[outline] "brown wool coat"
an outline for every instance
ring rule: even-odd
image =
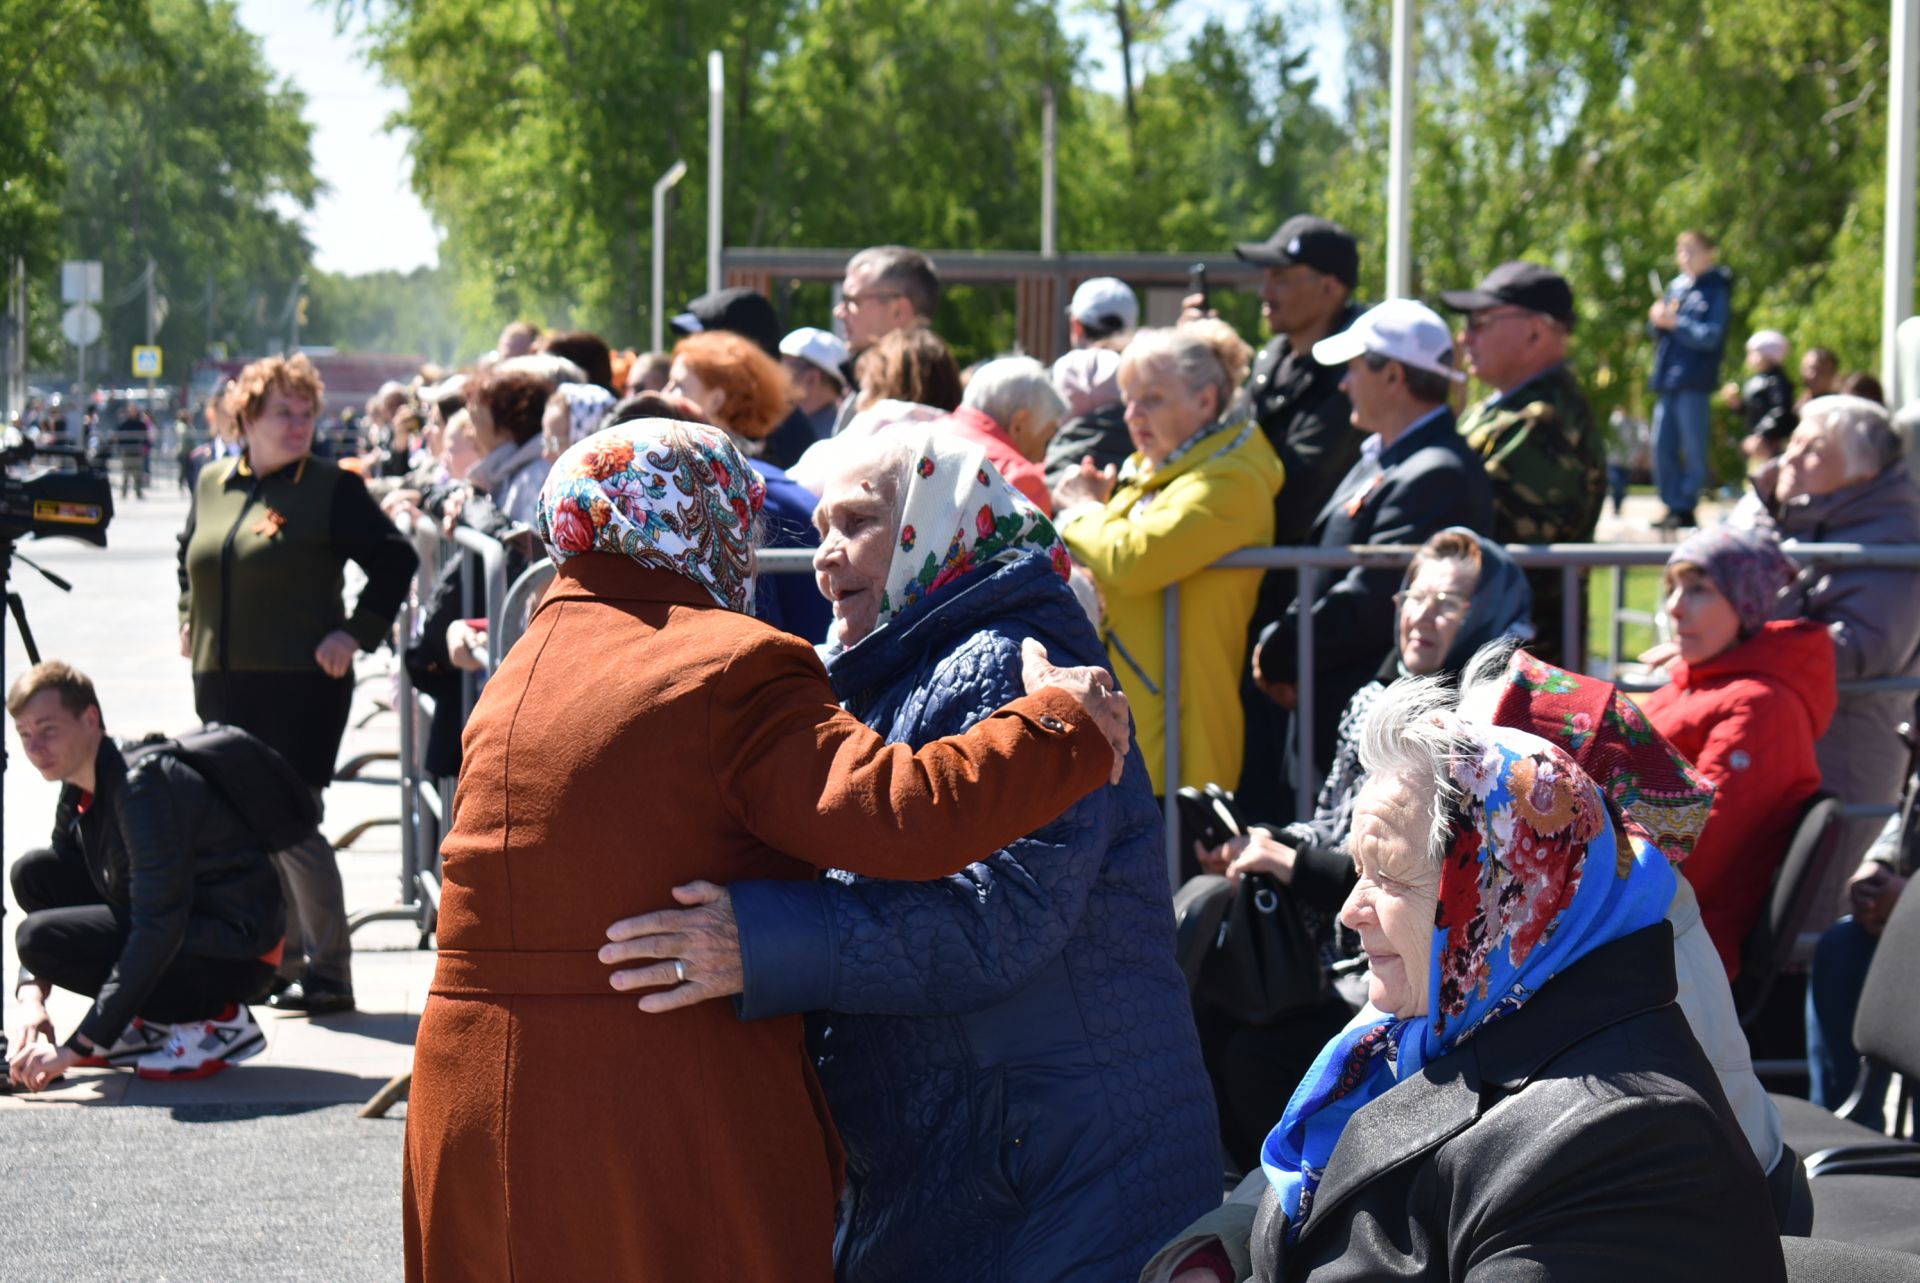
[[[828,1283],[840,1148],[805,1052],[799,1016],[742,1023],[725,1000],[651,1016],[611,989],[595,953],[614,919],[672,905],[670,888],[697,879],[808,878],[831,866],[891,879],[941,877],[1043,825],[1106,780],[1112,754],[1073,698],[1055,690],[1018,701],[964,735],[913,750],[889,745],[841,708],[812,648],[749,617],[722,609],[692,580],[597,552],[570,561],[484,693],[468,725],[453,830],[445,841],[439,965],[418,1036],[405,1150],[404,1210],[408,1280],[727,1280],[731,1283]]]

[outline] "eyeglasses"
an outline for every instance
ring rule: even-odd
[[[856,310],[869,303],[898,298],[904,296],[899,291],[879,291],[871,290],[857,294],[842,294],[840,302],[841,306],[848,310]]]
[[[1431,611],[1437,620],[1453,620],[1463,618],[1470,604],[1470,597],[1464,595],[1444,592],[1428,594],[1419,594],[1403,591],[1393,594],[1392,600],[1399,611],[1417,616]]]

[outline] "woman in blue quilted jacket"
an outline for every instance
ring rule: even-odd
[[[1137,749],[1118,784],[1099,789],[1048,826],[943,881],[899,884],[836,872],[819,881],[683,887],[675,895],[692,907],[615,924],[606,959],[683,958],[688,1001],[735,993],[745,1020],[808,1011],[809,1047],[847,1152],[838,1276],[849,1283],[1105,1283],[1134,1276],[1166,1237],[1221,1200],[1221,1173],[1212,1100],[1173,946],[1173,926],[1159,814]],[[827,668],[844,705],[889,740],[917,745],[961,732],[1021,691],[1021,641],[1035,636],[1058,664],[1101,664],[1101,642],[1066,583],[1067,557],[1050,523],[997,474],[978,445],[923,429],[898,429],[836,465],[815,519],[825,533],[814,567],[836,615]]]

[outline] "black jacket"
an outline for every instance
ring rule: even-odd
[[[139,1009],[176,955],[242,961],[267,955],[285,935],[285,913],[280,884],[264,849],[202,777],[167,753],[156,751],[137,756],[131,767],[111,739],[103,739],[96,761],[95,792],[83,813],[79,788],[63,786],[57,805],[53,844],[56,851],[69,856],[77,847],[95,888],[107,904],[125,913],[130,929],[121,954],[79,1030],[97,1046],[110,1046]]]
[[[1257,355],[1246,389],[1247,406],[1284,464],[1285,480],[1275,499],[1275,546],[1311,544],[1316,516],[1357,461],[1365,435],[1350,425],[1351,403],[1339,387],[1346,367],[1321,365],[1309,352],[1294,352],[1287,335],[1277,335]],[[1271,571],[1265,576],[1253,621],[1255,632],[1281,616],[1293,599],[1295,578],[1290,571]],[[1350,303],[1335,320],[1329,333],[1344,332],[1365,309]]]
[[[1252,1247],[1255,1280],[1445,1280],[1490,1283],[1518,1280],[1697,1283],[1710,1278],[1769,1283],[1787,1278],[1765,1180],[1677,1004],[1671,929],[1664,921],[1597,949],[1548,982],[1526,1005],[1355,1113],[1331,1157],[1298,1241],[1288,1246],[1275,1195],[1269,1188],[1255,1220]]]
[[[1357,462],[1316,517],[1314,542],[1326,549],[1368,544],[1419,544],[1443,528],[1459,525],[1490,536],[1493,519],[1492,491],[1480,458],[1457,432],[1454,414],[1443,407],[1436,416],[1407,432],[1376,456]],[[1315,769],[1324,774],[1332,763],[1340,715],[1353,694],[1376,675],[1395,643],[1393,594],[1400,589],[1404,568],[1354,568],[1346,572],[1323,572],[1312,608],[1316,663],[1314,725]],[[1302,619],[1298,601],[1259,634],[1260,667],[1269,680],[1293,681]]]
[[[1741,409],[1750,431],[1783,448],[1797,426],[1798,420],[1794,405],[1794,390],[1791,378],[1778,366],[1756,374],[1747,381],[1741,392]]]
[[[1057,485],[1069,473],[1077,471],[1083,458],[1091,457],[1097,467],[1119,466],[1133,453],[1134,447],[1124,416],[1124,406],[1118,402],[1098,408],[1088,415],[1068,419],[1060,425],[1046,452],[1044,470],[1049,486]]]

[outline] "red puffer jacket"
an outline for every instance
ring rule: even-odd
[[[1833,718],[1837,700],[1834,644],[1825,626],[1811,620],[1771,622],[1745,641],[1700,664],[1672,663],[1672,683],[1640,700],[1649,721],[1717,787],[1708,824],[1682,868],[1697,893],[1704,923],[1732,979],[1739,973],[1741,943],[1760,910],[1801,813],[1822,782],[1813,747]]]

